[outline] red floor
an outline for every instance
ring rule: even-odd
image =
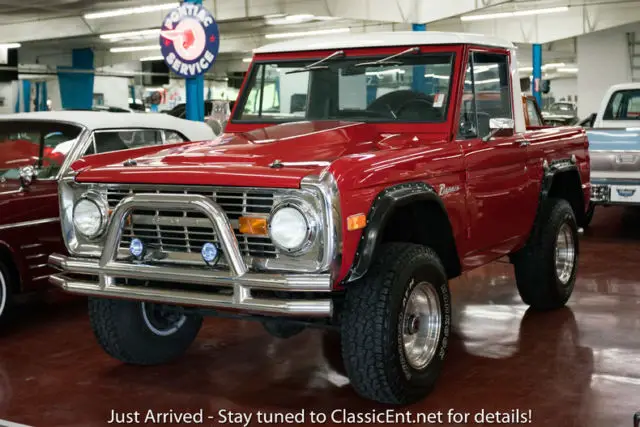
[[[452,282],[456,311],[455,334],[440,381],[434,392],[419,404],[406,409],[416,414],[442,411],[442,422],[431,425],[474,425],[474,415],[481,411],[519,411],[532,417],[530,426],[631,427],[633,414],[640,409],[640,246],[640,212],[611,208],[597,211],[593,224],[582,240],[581,266],[576,290],[567,309],[547,314],[529,313],[518,297],[510,264],[495,263]],[[287,341],[270,338],[257,323],[208,319],[198,340],[185,357],[173,365],[154,368],[124,367],[104,354],[94,341],[83,302],[42,307],[24,307],[14,326],[0,330],[0,418],[34,426],[106,426],[112,410],[125,411],[205,411],[204,425],[221,425],[220,409],[253,415],[251,425],[258,425],[256,411],[294,413],[303,408],[328,414],[328,425],[333,411],[340,408],[353,413],[387,409],[356,397],[341,373],[334,338],[320,331],[308,331]],[[470,414],[467,423],[447,423],[448,410]]]

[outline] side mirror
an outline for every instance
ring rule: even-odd
[[[24,189],[29,187],[32,183],[37,175],[35,167],[31,166],[26,166],[19,169],[19,174],[21,186]]]
[[[483,141],[486,142],[501,133],[513,133],[515,126],[514,120],[509,118],[491,118],[489,121],[489,125],[490,133],[484,137],[483,136]]]

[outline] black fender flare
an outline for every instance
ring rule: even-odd
[[[395,209],[416,201],[428,201],[437,203],[444,212],[446,212],[444,205],[436,191],[426,183],[420,182],[414,182],[395,185],[387,188],[379,193],[374,200],[367,216],[367,225],[363,231],[361,238],[351,269],[343,282],[348,283],[361,279],[367,272],[373,260],[376,249],[379,245],[383,230]]]
[[[586,213],[586,206],[584,206],[584,198],[582,188],[582,182],[579,169],[573,158],[550,163],[552,164],[544,163],[543,168],[544,170],[540,194],[540,200],[538,208],[538,212],[549,197],[554,181],[559,174],[569,173],[574,175],[580,192],[579,199],[582,205],[583,209],[576,212],[576,219],[579,224],[583,221]]]

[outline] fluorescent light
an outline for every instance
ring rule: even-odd
[[[578,68],[572,67],[568,67],[564,68],[558,68],[557,71],[563,73],[576,73],[580,70]]]
[[[5,49],[13,49],[20,48],[22,44],[18,43],[6,43],[4,44],[0,44],[0,48]]]
[[[160,55],[158,56],[152,56],[140,58],[141,63],[142,62],[155,61],[164,60],[164,57]]]
[[[473,15],[467,15],[460,17],[461,21],[474,21],[506,18],[513,17],[517,17],[537,15],[557,13],[567,12],[570,8],[567,6],[560,7],[537,9],[525,10],[509,12],[502,12],[489,14]]]
[[[563,67],[567,64],[564,63],[549,63],[542,66],[542,68],[543,70],[547,70],[552,68],[556,68]]]
[[[268,18],[266,21],[267,25],[283,25],[298,24],[307,22],[311,21],[315,18],[314,15],[308,14],[298,14],[294,15],[287,15],[283,17],[273,18]]]
[[[501,82],[499,78],[495,78],[493,79],[488,79],[479,81],[475,81],[475,84],[485,84]]]
[[[159,50],[160,46],[156,44],[152,45],[140,46],[133,46],[121,47],[111,48],[110,51],[111,53],[134,52],[140,51],[155,50]]]
[[[366,75],[374,76],[378,75],[397,74],[397,73],[401,74],[405,74],[406,71],[402,69],[397,68],[395,69],[391,69],[379,71],[374,71],[366,72]]]
[[[284,33],[280,33],[266,34],[264,38],[271,39],[276,39],[291,38],[318,35],[336,34],[341,33],[346,33],[350,32],[350,28],[336,28],[334,29],[314,30],[308,31],[296,32]]]
[[[175,2],[173,3],[161,4],[119,9],[105,11],[85,14],[84,18],[89,20],[94,19],[108,18],[112,17],[125,16],[133,14],[138,14],[154,12],[159,11],[164,11],[176,8],[180,6],[180,2]]]
[[[519,70],[521,72],[531,72],[533,71],[533,67],[520,67]]]
[[[105,40],[115,41],[130,38],[149,38],[160,35],[160,29],[146,29],[148,30],[143,30],[117,33],[103,34],[98,37]]]
[[[241,60],[245,63],[251,63],[253,59],[254,58],[249,57],[247,58],[243,58],[243,60]]]
[[[427,78],[433,78],[443,80],[450,80],[450,76],[439,75],[433,74],[425,74],[424,77]]]

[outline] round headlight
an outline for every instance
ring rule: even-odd
[[[93,199],[88,197],[83,197],[75,204],[73,212],[73,223],[76,230],[85,237],[90,239],[95,238],[102,234],[105,228],[107,219],[105,209],[101,207],[99,201]]]
[[[290,253],[301,251],[311,241],[312,233],[312,227],[307,216],[299,209],[293,206],[285,206],[278,209],[272,214],[269,224],[269,230],[270,236],[274,244],[280,249]]]

